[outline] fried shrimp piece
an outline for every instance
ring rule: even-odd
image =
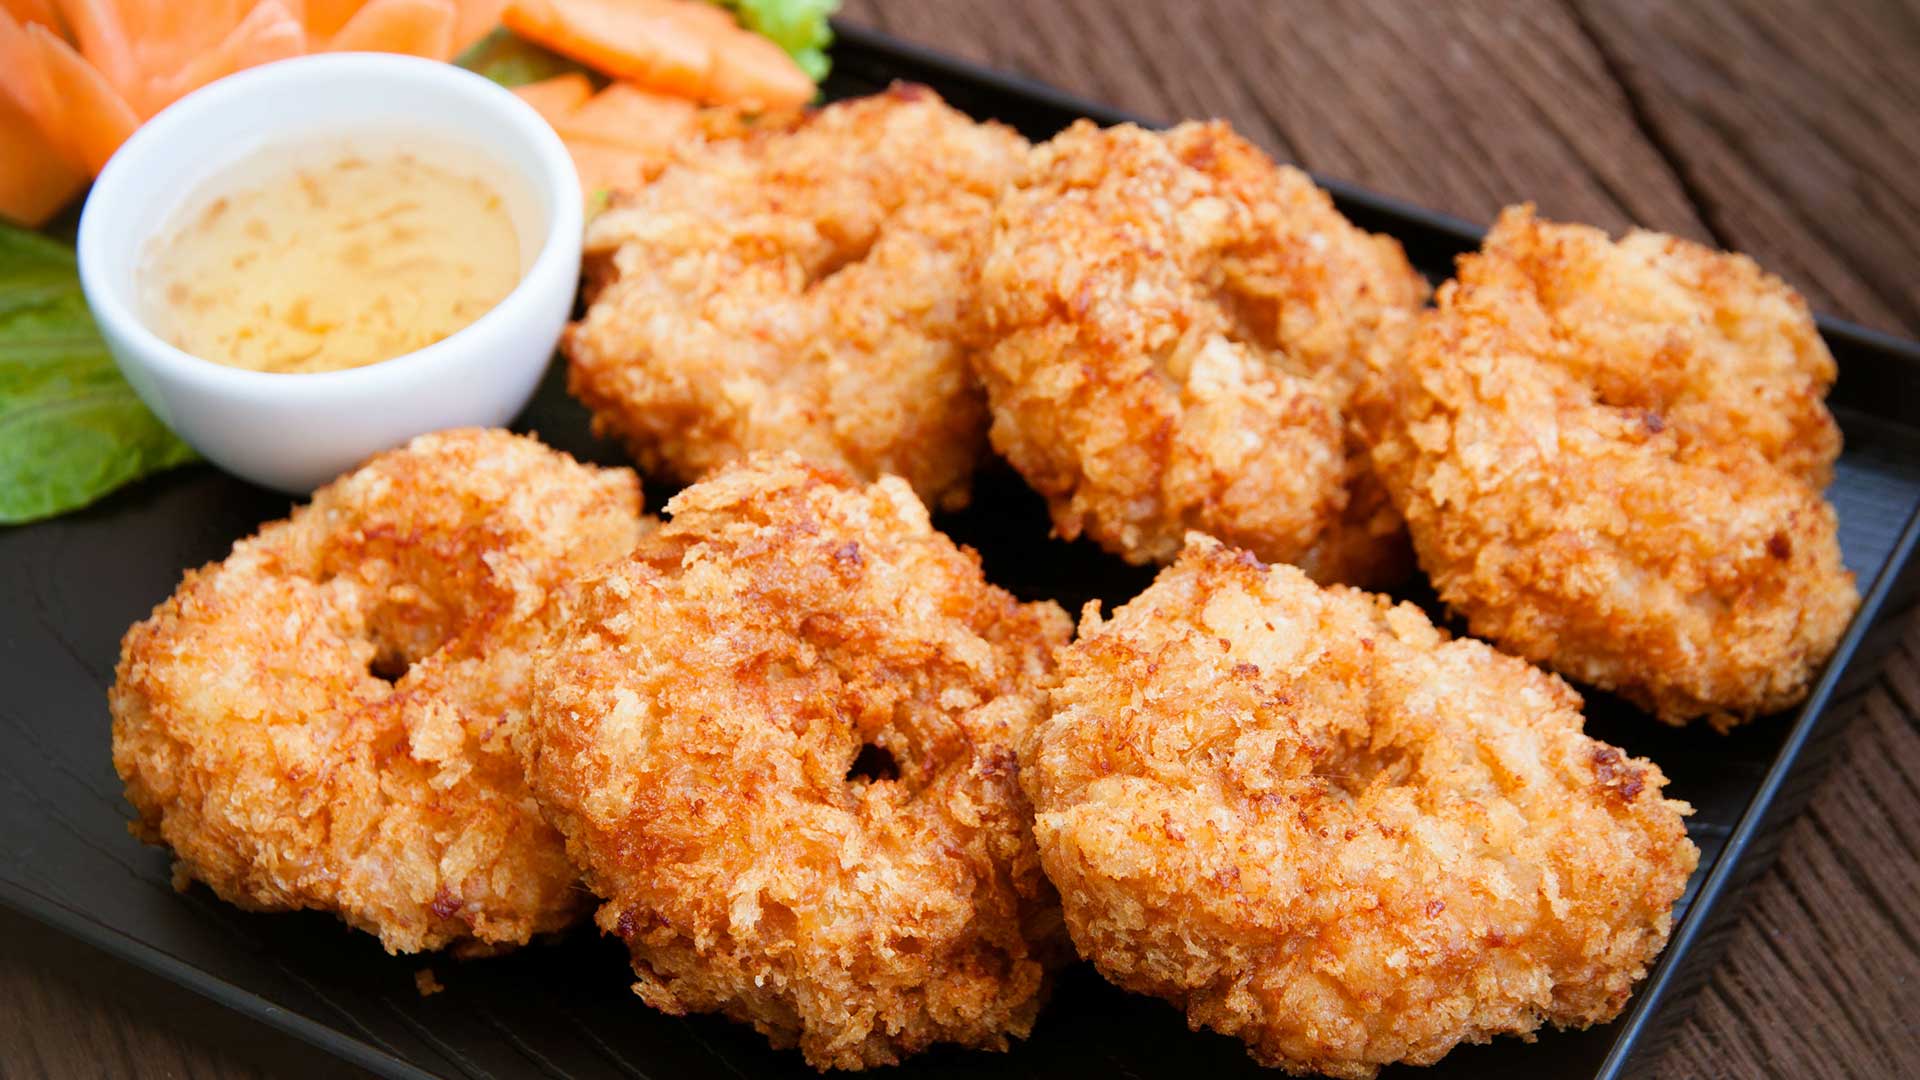
[[[983,580],[977,557],[938,534],[905,482],[891,476],[865,488],[786,454],[729,466],[670,501],[670,522],[586,585],[572,620],[542,660],[526,744],[529,779],[603,905],[597,922],[629,946],[641,999],[670,1014],[717,1011],[754,1026],[779,1047],[798,1044],[815,1067],[855,1069],[891,1063],[940,1041],[1000,1050],[1032,1028],[1050,966],[1066,954],[1056,898],[1041,873],[1016,775],[1016,749],[1039,712],[1035,688],[1070,629],[1064,612],[1049,602],[1021,604]]]
[[[1422,324],[1407,358],[1361,395],[1375,466],[1409,524],[1417,555],[1443,600],[1466,616],[1473,633],[1578,680],[1619,693],[1673,724],[1708,715],[1719,728],[1802,700],[1858,603],[1852,577],[1842,566],[1835,513],[1822,496],[1841,438],[1822,401],[1836,369],[1801,298],[1750,261],[1656,233],[1634,232],[1615,244],[1595,228],[1542,223],[1525,206],[1504,212],[1480,254],[1466,257]]]
[[[1186,529],[1202,529],[1272,560],[1298,563],[1317,579],[1389,584],[1410,566],[1401,522],[1369,474],[1364,447],[1350,436],[1343,412],[1370,354],[1398,355],[1427,289],[1394,240],[1355,229],[1303,172],[1277,165],[1222,123],[1185,123],[1165,133],[1081,122],[1033,151],[1026,172],[1000,204],[979,280],[990,346],[974,356],[992,403],[992,443],[1050,503],[1055,531],[1068,539],[1085,534],[1134,563],[1165,562],[1178,553]]]
[[[140,816],[134,834],[174,849],[178,884],[199,879],[230,903],[254,910],[324,909],[379,937],[392,953],[454,946],[465,952],[494,951],[564,927],[586,912],[562,839],[538,815],[507,734],[527,712],[532,646],[557,614],[556,593],[576,572],[630,549],[641,528],[638,485],[632,471],[591,469],[530,439],[496,431],[466,430],[423,436],[317,491],[310,504],[237,544],[226,561],[190,572],[175,594],[127,633],[111,696],[114,763]]]
[[[586,314],[565,336],[570,390],[593,410],[596,432],[621,438],[644,469],[689,482],[756,451],[792,450],[871,480],[887,472],[903,476],[930,504],[955,509],[968,501],[971,474],[985,443],[986,405],[966,359],[978,331],[972,322],[974,266],[993,202],[1025,153],[1026,142],[1008,128],[970,121],[923,88],[897,85],[891,92],[826,107],[787,130],[699,145],[592,222],[585,240],[591,277],[598,285]]]
[[[1660,769],[1582,734],[1581,698],[1558,678],[1471,639],[1450,639],[1415,607],[1343,587],[1319,588],[1293,567],[1272,566],[1197,534],[1145,592],[1104,620],[1091,608],[1075,644],[1063,651],[1051,711],[1023,748],[1021,779],[1033,802],[1042,864],[1059,891],[1074,944],[1112,982],[1183,1006],[1191,1024],[1242,1038],[1257,1061],[1289,1070],[1365,1079],[1389,1062],[1434,1063],[1459,1043],[1532,1032],[1543,1023],[1579,1028],[1615,1017],[1668,937],[1673,907],[1699,858],[1682,825],[1687,805],[1662,797]]]

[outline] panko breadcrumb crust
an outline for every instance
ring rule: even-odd
[[[1466,616],[1472,633],[1580,681],[1618,693],[1673,724],[1706,715],[1720,728],[1799,703],[1858,605],[1853,579],[1842,564],[1835,512],[1822,496],[1841,438],[1822,401],[1836,370],[1802,298],[1747,258],[1638,230],[1615,243],[1597,229],[1540,222],[1522,206],[1504,213],[1479,254],[1461,258],[1457,280],[1443,287],[1403,363],[1386,366],[1360,400],[1377,471],[1409,524],[1417,555],[1443,601]]]
[[[237,544],[227,560],[188,573],[176,593],[127,633],[110,697],[114,764],[139,815],[134,834],[174,849],[177,883],[200,880],[226,901],[251,910],[323,909],[378,937],[390,952],[412,952],[454,945],[467,952],[492,951],[571,924],[588,908],[561,840],[534,805],[508,734],[527,712],[532,647],[558,612],[560,590],[578,571],[628,550],[641,530],[639,485],[631,470],[587,467],[534,441],[499,431],[463,430],[423,436],[315,492],[312,503]]]
[[[1671,911],[1699,857],[1682,828],[1687,805],[1663,798],[1660,769],[1583,735],[1579,696],[1558,678],[1470,639],[1450,639],[1413,606],[1342,587],[1319,588],[1293,567],[1272,566],[1198,535],[1143,594],[1104,620],[1091,608],[1076,642],[1062,652],[1049,715],[1023,748],[1022,782],[1033,801],[1041,860],[1060,893],[1075,946],[1111,981],[1184,1007],[1191,1023],[1242,1038],[1257,1061],[1296,1072],[1365,1079],[1389,1062],[1433,1063],[1462,1041],[1603,1022],[1616,1015],[1668,937]]]
[[[1050,503],[1056,533],[1069,539],[1085,534],[1133,563],[1169,561],[1189,528],[1205,531],[1273,560],[1298,563],[1314,577],[1385,586],[1403,576],[1411,564],[1400,522],[1369,473],[1364,447],[1351,437],[1343,410],[1374,353],[1387,363],[1400,351],[1428,289],[1394,240],[1354,228],[1303,172],[1277,165],[1222,123],[1186,123],[1160,134],[1128,125],[1102,129],[1083,120],[1034,150],[1024,173],[998,206],[979,281],[989,346],[973,355],[992,404],[992,444]]]
[[[862,489],[844,475],[785,456],[749,459],[683,491],[666,506],[671,521],[586,584],[571,621],[542,660],[525,749],[529,779],[603,905],[597,922],[631,949],[639,997],[667,1013],[719,1011],[756,1027],[778,1047],[797,1044],[815,1067],[856,1069],[892,1063],[939,1041],[1000,1050],[1032,1027],[1051,967],[1066,954],[1055,896],[1041,873],[1017,776],[1016,749],[1040,711],[1034,688],[1070,631],[1067,616],[1053,603],[1022,604],[984,581],[977,557],[937,533],[906,483],[891,476]]]
[[[594,412],[595,432],[620,438],[645,470],[688,482],[755,452],[792,450],[870,481],[887,472],[903,476],[927,502],[951,510],[967,503],[973,469],[985,446],[986,406],[966,357],[977,339],[972,281],[993,201],[1025,155],[1026,141],[1006,126],[973,122],[921,86],[897,85],[890,92],[828,106],[792,126],[691,146],[641,190],[621,196],[589,225],[586,237],[592,304],[565,336],[570,390]]]

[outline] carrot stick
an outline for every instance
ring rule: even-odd
[[[567,140],[586,140],[658,154],[692,133],[697,107],[687,99],[657,94],[624,82],[615,82],[553,123],[556,129]]]
[[[800,108],[810,102],[817,92],[814,82],[783,49],[769,39],[735,26],[735,34],[716,44],[708,92],[709,99],[715,102],[772,109]]]
[[[656,155],[624,146],[578,138],[563,140],[573,159],[581,184],[583,198],[590,199],[597,193],[636,189],[642,184],[646,168],[656,159]]]
[[[136,105],[143,82],[134,49],[131,29],[125,24],[120,11],[110,0],[57,0],[81,55],[96,68],[125,100]]]
[[[32,105],[22,102],[47,138],[66,149],[68,160],[81,162],[89,175],[96,175],[113,153],[138,125],[138,117],[111,85],[68,44],[38,23],[26,26],[25,36],[36,58],[44,95],[36,114]]]
[[[453,33],[452,54],[457,55],[473,44],[499,24],[507,0],[456,0],[457,14]]]
[[[372,0],[355,13],[327,45],[329,51],[373,51],[406,54],[444,60],[452,55],[453,29],[457,12],[450,0]]]
[[[336,34],[366,2],[366,0],[306,0],[304,22],[309,38],[314,41],[326,41]]]
[[[42,134],[30,116],[7,93],[0,93],[0,219],[31,228],[38,227],[68,203],[86,184],[86,174],[68,165],[54,145]]]
[[[283,0],[263,0],[213,48],[197,56],[183,68],[165,77],[150,80],[142,103],[144,112],[151,115],[180,97],[212,81],[254,66],[303,54],[306,50],[306,33],[301,21]]]
[[[223,40],[245,17],[254,5],[253,0],[100,0],[118,11],[120,25],[124,28],[143,90],[156,80],[169,78]],[[141,103],[129,97],[129,102],[139,110]]]
[[[0,10],[10,14],[14,20],[23,26],[29,23],[39,23],[58,33],[64,33],[64,26],[58,15],[55,0],[0,0]]]
[[[672,12],[671,0],[510,0],[501,17],[504,24],[517,34],[614,77],[629,79],[647,88],[685,97],[700,98],[704,93],[712,62],[710,40]]]
[[[569,72],[514,88],[513,92],[537,111],[552,125],[557,126],[560,119],[572,112],[593,95],[592,84],[584,74],[577,72]]]

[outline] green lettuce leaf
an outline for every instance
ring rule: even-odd
[[[196,459],[195,453],[148,411],[120,375],[96,329],[81,293],[73,251],[60,242],[26,231],[0,225],[0,524],[19,524],[77,509],[140,477]]]
[[[768,37],[791,55],[805,72],[818,83],[829,71],[829,60],[825,51],[833,39],[828,19],[839,8],[839,0],[714,0],[733,12],[744,27]]]

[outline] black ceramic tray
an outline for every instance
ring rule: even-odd
[[[562,943],[487,961],[387,957],[372,939],[319,914],[247,915],[218,902],[205,890],[173,891],[165,852],[135,843],[124,829],[129,813],[110,763],[106,701],[121,632],[173,589],[183,569],[223,556],[233,541],[287,511],[289,502],[201,466],[155,478],[63,520],[0,532],[0,902],[378,1073],[393,1077],[616,1077],[812,1075],[795,1052],[772,1052],[754,1032],[713,1017],[666,1018],[631,996],[624,950],[583,930]],[[1920,348],[1831,321],[1821,324],[1842,371],[1832,400],[1848,441],[1833,487],[1847,564],[1858,574],[1865,603],[1806,707],[1720,737],[1701,727],[1672,731],[1599,694],[1589,702],[1590,731],[1660,763],[1673,781],[1669,792],[1698,808],[1688,828],[1704,854],[1667,951],[1619,1021],[1602,1028],[1460,1048],[1425,1076],[1620,1076],[1648,1065],[1716,955],[1716,927],[1725,927],[1743,885],[1770,860],[1780,824],[1799,810],[1823,754],[1869,682],[1920,575],[1905,573],[1920,529]],[[1257,1075],[1236,1041],[1189,1031],[1171,1006],[1114,991],[1082,964],[1065,973],[1031,1038],[1004,1055],[936,1050],[890,1076]],[[1045,508],[1007,472],[989,470],[972,509],[939,524],[983,552],[990,577],[1026,596],[1051,595],[1072,607],[1091,595],[1122,602],[1149,576],[1086,547],[1048,541]],[[1045,137],[1078,115],[1120,120],[1111,112],[851,28],[843,28],[828,91],[833,97],[869,92],[898,77],[928,83],[962,109]],[[1423,270],[1439,278],[1477,238],[1468,225],[1330,182],[1345,212],[1364,227],[1398,236]],[[551,376],[520,425],[587,459],[620,460],[588,436],[584,415]],[[416,992],[413,973],[430,964],[447,990],[427,999]]]

